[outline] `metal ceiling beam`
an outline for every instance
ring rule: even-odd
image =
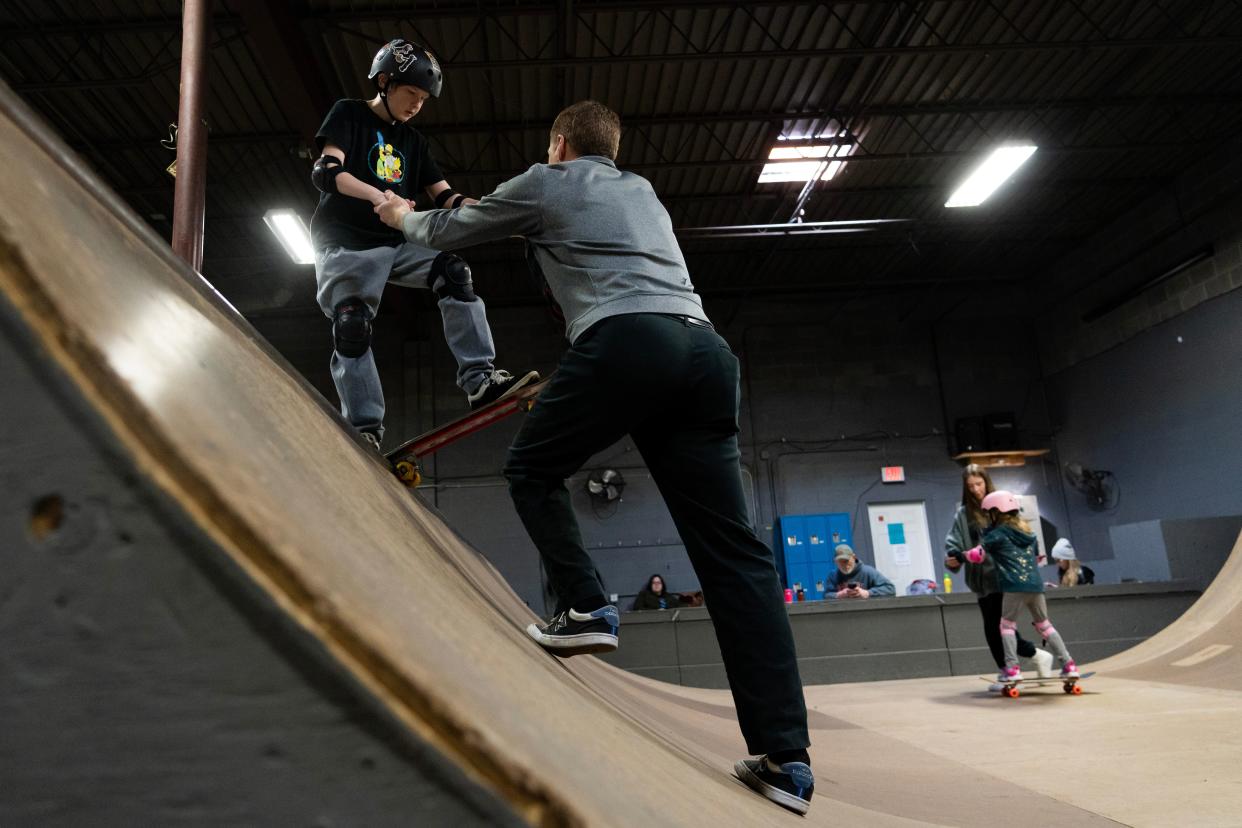
[[[1242,35],[1223,35],[1141,39],[963,44],[930,44],[906,46],[861,47],[784,50],[763,50],[724,52],[692,52],[676,54],[600,55],[576,57],[499,59],[476,61],[458,61],[444,67],[449,71],[548,70],[609,65],[623,65],[758,61],[812,59],[923,56],[1048,52],[1088,52],[1106,50],[1201,48],[1237,48],[1242,46]],[[56,91],[70,89],[132,88],[147,85],[151,77],[138,77],[19,83],[12,86],[18,93]]]
[[[824,191],[824,195],[831,198],[853,196],[892,196],[947,195],[949,185],[881,186],[866,186],[854,187],[834,185],[833,189]],[[749,203],[780,200],[787,197],[784,192],[764,192],[698,193],[657,195],[662,203],[673,206],[721,201],[733,202],[744,201]],[[1105,188],[1119,190],[1150,186],[1162,180],[1158,175],[1145,177],[1125,176],[1121,177],[1049,179],[1042,183],[1047,187],[1059,189]],[[121,187],[116,190],[122,197],[168,195],[172,194],[172,182],[162,184]],[[262,214],[222,215],[209,213],[209,218],[215,220],[261,220]],[[209,139],[214,147],[222,142],[213,134]],[[290,141],[297,139],[291,134]]]
[[[1115,50],[1198,48],[1237,48],[1242,45],[1242,35],[1172,37],[1106,40],[1028,41],[997,43],[951,44],[923,44],[919,45],[742,51],[612,55],[530,59],[524,58],[477,61],[457,61],[445,67],[447,71],[510,70],[526,70],[619,65],[727,62],[814,59],[928,56],[1052,52],[1087,52]]]
[[[892,102],[860,106],[857,110],[869,115],[903,117],[927,115],[1042,111],[1109,108],[1192,108],[1242,105],[1242,93],[1175,96],[1122,96],[1035,101],[948,101],[923,104],[916,102]],[[809,110],[797,112],[754,110],[739,110],[734,112],[622,116],[622,127],[756,123],[804,120],[831,117],[830,113]],[[421,133],[431,136],[483,133],[488,134],[498,131],[547,131],[555,115],[550,113],[546,118],[496,122],[482,121],[442,123],[420,123],[417,128]],[[211,133],[212,145],[267,143],[295,144],[299,139],[299,133],[290,131],[266,131],[262,132]],[[99,150],[120,151],[149,146],[159,138],[144,134],[92,141],[90,146]],[[80,151],[87,145],[70,144]]]
[[[1049,100],[907,102],[885,102],[855,106],[847,102],[841,109],[866,115],[901,117],[928,115],[1044,111],[1113,108],[1195,108],[1213,106],[1234,106],[1242,104],[1242,93],[1174,96],[1119,96]],[[621,116],[623,127],[636,126],[703,125],[745,123],[764,123],[829,118],[833,114],[822,110],[782,111],[770,110],[740,110],[729,112]],[[419,131],[428,135],[468,134],[494,131],[547,130],[556,114],[545,117],[495,123],[477,122],[426,123],[418,126]]]
[[[1072,154],[1102,154],[1147,151],[1184,154],[1190,145],[1183,143],[1133,143],[1089,146],[1041,147],[1039,152],[1042,156]],[[765,165],[766,160],[734,159],[725,158],[681,161],[642,162],[633,163],[622,160],[618,165],[624,169],[632,171],[664,171],[707,168],[757,168]],[[982,150],[965,151],[929,151],[900,153],[872,153],[841,158],[849,165],[868,163],[886,163],[912,161],[978,159]],[[509,176],[521,171],[517,169],[445,169],[447,173],[460,176],[475,176],[486,177]]]
[[[406,20],[428,20],[465,17],[472,18],[485,14],[502,17],[555,16],[557,3],[520,3],[504,2],[482,3],[475,0],[473,2],[443,3],[432,6],[421,4],[392,5],[382,8],[359,10],[327,10],[307,13],[306,18],[331,23],[383,22]],[[575,4],[579,14],[655,11],[671,12],[739,8],[784,8],[823,7],[830,4],[819,2],[800,2],[794,0],[660,0],[580,0]],[[851,5],[883,7],[908,4],[909,0],[852,0]],[[963,5],[976,0],[940,0],[945,5]]]

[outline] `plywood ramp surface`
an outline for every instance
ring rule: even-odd
[[[1202,597],[1181,617],[1159,634],[1126,651],[1104,661],[1097,668],[1102,672],[1121,677],[1242,691],[1242,533],[1240,533],[1230,556]]]
[[[588,657],[559,662],[532,645],[522,628],[534,618],[498,575],[433,512],[398,484],[251,329],[112,197],[83,165],[4,88],[0,124],[0,291],[42,347],[112,430],[136,466],[172,499],[253,583],[303,629],[308,642],[327,651],[402,724],[538,825],[992,825],[1003,802],[1006,824],[1104,824],[1109,820],[1038,791],[869,728],[865,715],[852,720],[822,707],[811,712],[819,793],[806,820],[759,799],[729,776],[733,760],[744,754],[728,695],[644,681]]]

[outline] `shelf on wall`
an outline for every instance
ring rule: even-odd
[[[1051,451],[1048,449],[1038,449],[1034,450],[1020,450],[985,452],[964,452],[953,456],[952,459],[976,464],[985,467],[1012,467],[1025,465],[1027,458],[1047,455]]]

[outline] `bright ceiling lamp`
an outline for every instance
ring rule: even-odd
[[[1024,163],[1030,158],[1037,148],[1033,145],[1011,145],[997,148],[974,170],[950,197],[944,206],[948,208],[977,206],[982,203]]]
[[[828,159],[849,156],[853,144],[825,143],[796,146],[777,146],[770,150],[768,163],[763,167],[758,180],[759,184],[791,182],[807,182],[818,176],[818,180],[828,181],[835,177],[845,165],[844,161],[832,161]]]
[[[313,248],[308,230],[300,215],[288,208],[274,208],[267,211],[263,219],[296,264],[313,264],[315,260]]]

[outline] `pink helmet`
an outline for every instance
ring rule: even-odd
[[[1017,496],[1011,492],[1004,490],[998,490],[986,495],[981,502],[981,508],[985,510],[996,509],[1002,512],[1015,512],[1020,511],[1021,505]]]

